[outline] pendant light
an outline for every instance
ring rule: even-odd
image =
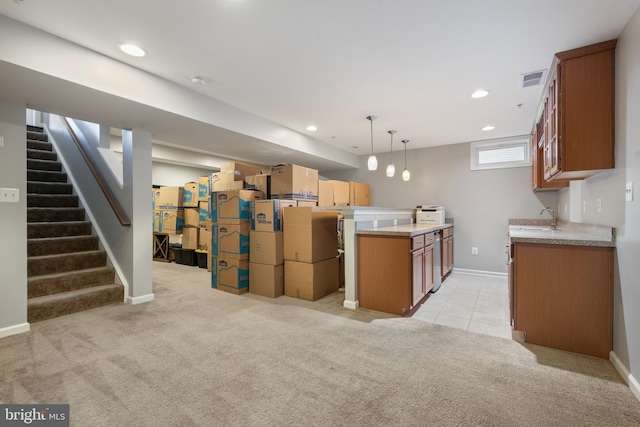
[[[366,117],[371,123],[371,154],[369,158],[368,159],[367,166],[368,164],[368,170],[372,171],[377,170],[378,163],[373,151],[373,122],[377,117],[372,115]]]
[[[410,179],[410,173],[408,169],[407,170],[406,153],[406,144],[410,141],[408,140],[402,140],[402,142],[404,145],[405,165],[405,167],[402,173],[402,177],[403,181],[409,181]]]
[[[388,132],[391,136],[390,160],[390,162],[386,169],[386,176],[389,177],[393,177],[395,174],[395,166],[393,163],[392,157],[393,147],[393,136],[396,132],[396,130],[389,130]]]

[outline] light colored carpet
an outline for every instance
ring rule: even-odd
[[[470,425],[493,426],[621,426],[640,425],[640,405],[608,361],[434,325],[415,319],[394,317],[366,310],[350,311],[341,307],[341,293],[313,303],[284,297],[273,300],[249,294],[237,296],[210,289],[208,273],[202,269],[172,264],[154,263],[155,302],[135,306],[119,304],[36,323],[30,332],[0,340],[0,402],[5,403],[70,403],[72,426],[427,426]]]

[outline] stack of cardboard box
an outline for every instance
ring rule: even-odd
[[[252,201],[264,199],[265,195],[262,191],[249,189],[245,189],[246,184],[245,177],[262,173],[260,169],[236,162],[232,162],[222,165],[220,173],[211,174],[210,184],[212,189],[209,207],[209,214],[211,222],[211,244],[210,249],[212,277],[212,287],[217,289],[236,294],[248,293],[249,287],[249,236]]]
[[[353,206],[370,206],[370,201],[369,186],[365,183],[340,181],[336,180],[328,180],[324,181],[319,181],[318,206],[342,206],[346,205]]]
[[[199,215],[198,182],[188,182],[184,184],[183,198],[184,214],[184,227],[182,239],[182,249],[187,250],[194,250],[198,249],[199,229]]]
[[[160,187],[153,190],[153,232],[165,234],[182,234],[185,223],[183,201],[183,187]]]
[[[296,200],[256,200],[251,203],[251,215],[249,281],[249,292],[273,298],[281,296],[284,292],[283,225],[283,211],[285,207],[296,206]]]
[[[314,301],[338,290],[339,281],[338,239],[337,235],[338,213],[329,211],[315,211],[310,207],[286,207],[284,211],[284,293],[288,296]]]

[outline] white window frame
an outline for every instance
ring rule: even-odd
[[[496,169],[531,166],[531,137],[528,135],[518,137],[490,140],[472,142],[470,145],[470,170],[481,170]],[[491,150],[503,148],[517,147],[521,145],[524,149],[524,159],[520,161],[499,162],[488,164],[479,164],[479,153],[485,150]]]

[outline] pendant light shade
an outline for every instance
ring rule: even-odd
[[[407,170],[406,151],[406,146],[409,141],[410,140],[403,140],[404,148],[405,161],[405,165],[404,169],[402,173],[402,177],[403,181],[409,181],[410,179],[410,173],[408,169]]]
[[[387,167],[386,170],[386,176],[389,177],[393,177],[395,174],[395,166],[393,163],[392,157],[393,149],[393,136],[396,132],[396,130],[389,130],[388,132],[391,136],[390,157],[390,162]]]
[[[377,170],[378,162],[376,156],[374,155],[373,148],[373,122],[377,117],[372,115],[366,117],[371,123],[371,153],[367,163],[368,169],[368,170],[372,171]]]

